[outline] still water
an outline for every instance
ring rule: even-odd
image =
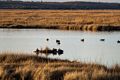
[[[37,48],[43,48],[47,46],[51,48],[60,48],[64,50],[64,54],[60,56],[55,56],[51,55],[48,57],[56,58],[74,60],[78,60],[84,62],[95,62],[101,64],[109,65],[120,64],[120,43],[117,43],[118,40],[120,40],[120,32],[90,32],[74,31],[56,30],[38,29],[0,29],[0,51],[3,52],[8,52],[6,51],[13,52],[17,52],[17,53],[21,52],[30,54],[34,54],[33,51],[34,50]],[[56,43],[56,39],[58,39],[61,41],[61,45],[57,45]],[[104,41],[100,41],[103,37],[106,40]],[[49,42],[46,41],[46,38],[49,38]],[[83,42],[80,40],[82,39],[86,40]]]

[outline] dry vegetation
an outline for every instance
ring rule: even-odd
[[[120,30],[120,10],[0,10],[0,27],[3,28],[39,28],[56,29],[73,30],[80,30],[87,31],[85,30],[95,31],[100,30],[98,31]]]
[[[51,58],[38,57],[34,55],[30,55],[16,54],[17,55],[10,53],[11,54],[5,53],[1,53],[0,56],[0,80],[120,80],[120,69],[119,65],[114,66],[116,67],[108,68],[105,66],[97,64],[89,64],[73,61],[73,62],[66,60],[50,59]]]

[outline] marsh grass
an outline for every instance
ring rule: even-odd
[[[85,63],[74,61],[62,60],[58,59],[54,59],[46,58],[34,55],[23,54],[5,53],[1,53],[0,56],[0,79],[3,80],[119,80],[120,78],[120,69],[119,65],[113,66],[115,67],[107,68],[106,66],[97,64],[97,63],[92,64],[90,63]]]
[[[88,31],[86,30],[95,31],[107,31],[116,30],[120,30],[120,10],[0,10],[0,28],[16,28],[20,29],[25,28],[29,29],[33,28],[42,29],[42,28],[47,29],[55,29],[72,30],[79,30]]]

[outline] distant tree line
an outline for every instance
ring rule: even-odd
[[[0,9],[120,9],[120,3],[106,3],[92,2],[29,2],[15,1],[0,1]]]

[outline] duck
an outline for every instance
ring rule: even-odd
[[[60,41],[61,40],[56,40],[56,42],[59,46],[61,44]]]
[[[120,43],[120,40],[118,40],[117,43]]]
[[[49,38],[47,38],[46,41],[49,41]]]
[[[56,43],[60,43],[60,40],[56,40]]]
[[[105,41],[105,39],[100,39],[100,41]]]
[[[58,49],[58,55],[62,55],[64,51],[62,49]]]
[[[84,39],[81,39],[82,42],[84,42]]]

